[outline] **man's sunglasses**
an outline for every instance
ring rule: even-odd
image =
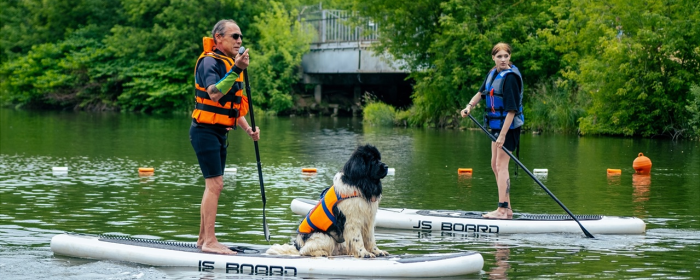
[[[234,40],[243,39],[243,35],[242,34],[234,33],[230,35]],[[225,36],[227,35],[223,34],[221,34]]]

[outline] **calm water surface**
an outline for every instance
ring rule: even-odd
[[[4,279],[163,279],[247,279],[252,277],[199,272],[194,268],[157,268],[134,264],[79,259],[52,255],[49,245],[52,236],[67,231],[95,234],[112,234],[172,241],[195,242],[199,224],[199,209],[204,183],[188,138],[189,121],[187,115],[165,116],[0,110],[0,276]],[[573,213],[639,217],[647,223],[646,235],[596,235],[595,239],[586,239],[583,234],[483,235],[377,229],[378,246],[394,254],[419,254],[439,252],[479,251],[486,259],[482,273],[455,279],[605,278],[610,279],[700,279],[700,160],[698,142],[676,142],[660,139],[636,139],[523,134],[521,160],[528,168],[548,168],[550,174],[541,180]],[[256,119],[263,132],[260,145],[267,199],[267,218],[274,243],[289,243],[301,218],[289,211],[289,203],[296,197],[313,198],[326,187],[357,145],[370,143],[378,147],[386,163],[396,169],[396,175],[385,177],[383,207],[488,211],[495,209],[497,198],[495,182],[489,163],[489,139],[479,130],[462,131],[406,128],[382,128],[363,125],[358,118],[281,118]],[[238,167],[238,174],[226,176],[217,219],[217,237],[224,242],[268,246],[261,229],[262,210],[253,144],[240,130],[230,134],[228,167]],[[512,199],[515,212],[564,214],[563,210],[522,171],[512,179]],[[632,162],[641,151],[654,162],[651,177],[633,176]],[[155,167],[154,176],[139,177],[138,167]],[[463,167],[475,169],[472,177],[458,176],[457,169]],[[606,168],[622,168],[622,176],[607,177]],[[301,167],[318,167],[317,175],[302,175]],[[52,167],[68,166],[69,173],[52,173]],[[278,279],[256,275],[254,279]]]

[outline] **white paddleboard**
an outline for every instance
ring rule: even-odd
[[[472,233],[488,233],[505,234],[528,233],[582,233],[581,228],[569,215],[551,214],[514,214],[513,219],[487,219],[482,217],[483,212],[451,210],[422,210],[402,208],[379,208],[376,217],[376,226],[383,228],[417,230],[450,231]],[[595,215],[576,215],[582,226],[592,234],[641,234],[645,232],[646,225],[641,219],[633,217],[622,217]],[[316,205],[317,201],[308,199],[296,198],[291,203],[291,210],[296,214],[305,215]]]
[[[238,246],[230,247],[238,251],[238,255],[224,255],[200,252],[195,243],[170,242],[122,237],[66,233],[52,237],[51,248],[54,254],[74,257],[103,260],[123,261],[155,266],[191,267],[200,271],[207,271],[231,274],[280,276],[315,275],[335,275],[369,277],[438,277],[462,275],[480,272],[483,266],[483,258],[479,253],[471,252],[419,255],[392,255],[384,257],[362,259],[349,256],[317,257],[274,255],[267,255],[262,248],[257,250]]]

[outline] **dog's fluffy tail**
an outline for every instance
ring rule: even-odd
[[[266,252],[267,254],[272,255],[300,255],[299,252],[294,245],[288,244],[273,244]]]

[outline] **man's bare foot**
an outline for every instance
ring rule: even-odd
[[[224,249],[229,248],[229,247],[223,244],[218,242],[219,241],[214,241],[216,242],[212,244],[217,244],[214,246],[220,246],[218,247]],[[201,249],[204,242],[198,239],[197,244],[197,248]]]
[[[214,253],[219,254],[233,255],[237,254],[236,252],[231,250],[226,246],[220,243],[216,242],[217,243],[209,244],[202,244],[201,248],[202,252]]]
[[[496,210],[482,215],[483,218],[496,219],[511,219],[512,217],[512,212],[510,216],[507,214],[509,213],[507,208],[499,208]]]

